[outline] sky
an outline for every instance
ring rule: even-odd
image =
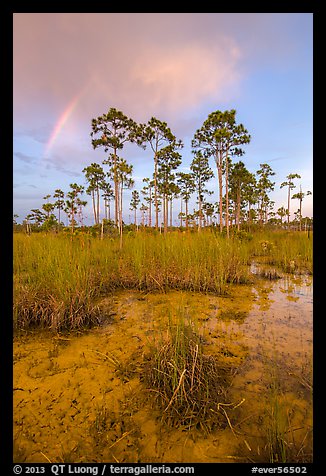
[[[212,111],[236,109],[236,123],[242,123],[251,135],[251,142],[243,147],[245,153],[241,159],[251,173],[256,173],[262,163],[268,163],[274,171],[275,190],[270,194],[276,208],[287,207],[287,188],[279,188],[290,173],[301,174],[292,193],[313,191],[313,13],[13,13],[13,210],[20,223],[33,208],[41,208],[45,202],[44,197],[59,188],[68,193],[70,183],[87,184],[82,169],[94,162],[101,164],[107,155],[101,148],[94,150],[91,143],[91,121],[114,107],[137,122],[146,123],[152,116],[165,121],[177,138],[183,141],[181,171],[188,172],[192,160],[191,139]],[[125,147],[121,155],[133,165],[134,189],[140,191],[143,186],[142,178],[152,176],[154,165],[150,147],[144,150],[132,144]],[[218,201],[216,169],[213,159],[209,162],[216,176],[207,185],[214,193],[208,201]],[[123,208],[125,222],[133,221],[133,213],[128,209],[132,191],[126,191]],[[312,216],[313,195],[305,195],[302,207],[302,216]],[[93,223],[91,197],[86,196],[89,202],[84,214],[86,224]],[[291,218],[299,206],[299,200],[291,200]],[[179,204],[174,204],[177,214]]]

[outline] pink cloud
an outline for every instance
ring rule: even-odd
[[[193,31],[196,17],[189,15],[165,14],[14,14],[14,109],[26,118],[31,112],[31,103],[34,111],[40,114],[43,108],[55,115],[61,112],[83,84],[90,82],[94,85],[83,102],[100,114],[110,106],[123,108],[135,115],[146,116],[177,113],[180,109],[196,107],[200,101],[209,99],[217,101],[230,95],[240,78],[238,67],[240,55],[239,47],[231,37],[215,32],[213,43],[204,33],[203,27],[197,22],[197,30]]]
[[[172,49],[162,48],[150,48],[144,51],[142,56],[131,67],[131,73],[130,77],[139,98],[139,95],[150,104],[152,108],[164,109],[174,113],[179,111],[183,108],[194,108],[204,100],[211,99],[217,101],[225,98],[225,94],[240,80],[240,74],[237,68],[240,51],[231,41],[223,40],[223,48],[219,45],[209,48],[203,45],[179,45]]]

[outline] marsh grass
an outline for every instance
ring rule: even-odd
[[[304,232],[274,231],[267,231],[263,232],[258,232],[254,235],[254,239],[250,243],[252,256],[265,256],[265,263],[279,267],[284,271],[290,273],[304,273],[313,274],[313,244],[312,233],[308,235]]]
[[[282,376],[280,367],[277,360],[276,351],[272,359],[266,359],[266,370],[270,381],[268,389],[266,413],[266,418],[264,427],[266,444],[265,448],[270,463],[287,463],[291,462],[300,463],[312,461],[311,437],[311,428],[303,426],[297,426],[296,412],[299,411],[294,404],[290,404],[282,390]]]
[[[248,258],[246,253],[239,254],[234,243],[229,242],[212,234],[203,236],[193,235],[172,234],[165,237],[140,233],[136,235],[126,236],[122,250],[120,250],[118,240],[111,239],[101,240],[85,235],[73,236],[35,235],[27,236],[20,234],[14,235],[14,325],[16,329],[35,327],[42,327],[60,331],[92,326],[101,322],[101,311],[95,303],[97,298],[116,289],[124,289],[128,288],[161,292],[170,289],[182,289],[194,291],[213,292],[220,294],[226,293],[228,284],[246,281],[248,274],[245,264]]]
[[[144,369],[144,380],[149,390],[154,396],[154,400],[162,412],[162,420],[173,426],[183,426],[188,429],[194,427],[209,433],[214,427],[225,427],[227,423],[224,406],[229,406],[226,402],[228,389],[231,383],[233,368],[224,362],[220,362],[213,356],[205,355],[203,351],[203,338],[197,333],[195,323],[186,318],[183,312],[179,310],[175,320],[170,316],[167,331],[157,340],[153,344]]]
[[[288,427],[288,423],[284,409],[281,404],[279,384],[279,379],[274,367],[271,377],[270,393],[268,413],[267,436],[267,442],[269,457],[269,462],[274,463],[280,462],[284,463],[288,461],[288,454],[286,438]]]
[[[312,243],[304,234],[277,233],[264,236],[259,234],[250,240],[243,240],[235,235],[228,239],[216,232],[204,231],[200,233],[189,233],[171,232],[165,236],[140,232],[125,236],[122,250],[118,239],[110,238],[103,240],[84,234],[74,236],[33,234],[29,236],[18,234],[14,234],[14,327],[18,329],[34,327],[42,327],[60,331],[93,326],[101,322],[102,317],[100,309],[95,303],[98,298],[117,289],[134,289],[163,292],[174,289],[201,292],[211,292],[222,295],[228,293],[229,284],[247,283],[251,281],[249,266],[251,256],[265,254],[270,263],[280,265],[284,268],[296,270],[300,265],[312,270]]]

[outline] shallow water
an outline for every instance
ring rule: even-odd
[[[161,294],[146,294],[135,291],[120,292],[101,301],[104,319],[102,326],[87,332],[56,336],[40,331],[17,337],[14,343],[14,458],[16,462],[203,462],[270,461],[268,433],[276,426],[285,444],[288,461],[312,461],[312,312],[313,304],[311,276],[283,276],[276,280],[260,279],[257,274],[253,285],[232,286],[225,297],[177,291]],[[229,392],[229,401],[225,402],[225,428],[215,430],[208,434],[198,429],[174,428],[162,421],[162,411],[155,407],[151,393],[142,382],[143,362],[155,340],[166,332],[169,318],[182,312],[195,322],[204,344],[204,352],[237,367]],[[251,271],[256,275],[260,267],[254,266]]]

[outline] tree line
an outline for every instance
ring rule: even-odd
[[[302,189],[291,197],[291,192],[295,187],[294,180],[301,178],[297,173],[289,174],[280,187],[287,187],[287,208],[281,206],[275,214],[273,210],[274,202],[269,198],[269,193],[274,190],[275,184],[271,179],[275,174],[269,164],[263,163],[255,174],[249,172],[242,161],[237,158],[244,156],[243,146],[250,142],[251,136],[243,125],[236,122],[236,110],[216,111],[211,113],[194,135],[191,143],[193,156],[189,173],[177,171],[182,162],[181,150],[185,144],[175,136],[165,122],[153,117],[145,124],[139,124],[115,108],[111,108],[107,113],[91,120],[91,142],[94,149],[102,148],[106,156],[101,165],[94,162],[83,169],[86,185],[70,184],[70,189],[66,194],[60,189],[56,189],[53,194],[54,201],[50,202],[51,195],[46,195],[41,209],[33,209],[25,218],[27,229],[31,222],[45,228],[59,228],[63,225],[61,221],[62,212],[66,213],[73,233],[78,223],[83,226],[83,210],[88,201],[82,199],[84,192],[91,197],[94,221],[94,225],[100,225],[100,205],[102,200],[104,207],[105,221],[116,227],[122,238],[123,224],[123,190],[134,188],[134,181],[132,177],[133,165],[128,163],[120,154],[126,143],[133,143],[144,149],[150,148],[153,156],[153,175],[143,179],[144,186],[140,191],[133,190],[129,209],[134,212],[134,224],[137,225],[137,209],[141,211],[141,225],[157,229],[163,227],[165,234],[172,224],[173,204],[176,198],[180,198],[180,226],[201,228],[214,223],[229,236],[230,226],[234,225],[239,231],[241,222],[265,224],[278,215],[282,226],[283,219],[287,218],[287,226],[290,227],[290,207],[291,199],[299,199],[299,208],[295,215],[301,229],[303,199],[310,191],[304,193]],[[215,175],[209,164],[210,158],[215,162],[219,199],[217,203],[209,203],[208,198],[213,192],[207,189],[207,184]],[[196,209],[189,213],[189,201],[194,194],[196,198]],[[56,218],[54,210],[58,211]]]

